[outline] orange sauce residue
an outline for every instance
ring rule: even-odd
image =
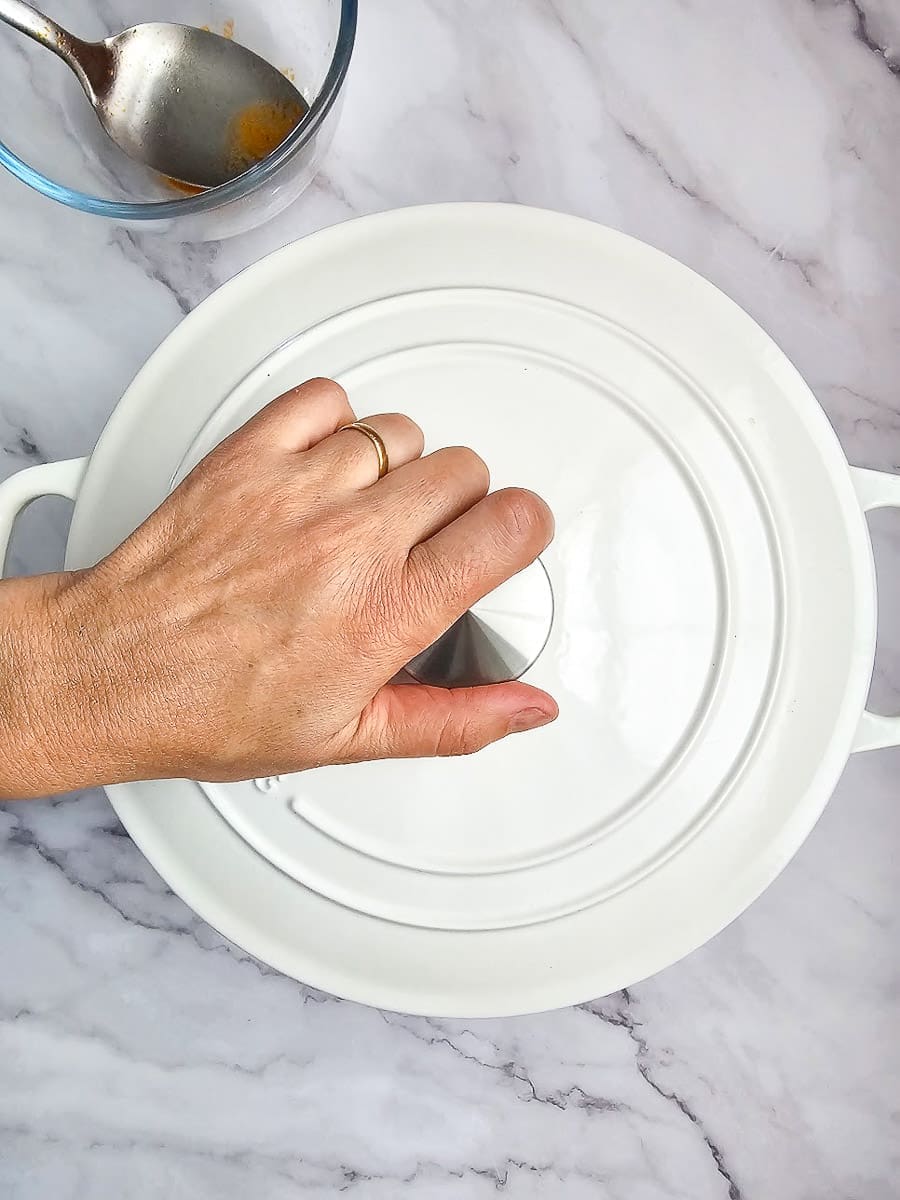
[[[229,19],[224,22],[221,36],[229,40],[232,40],[234,36],[234,25],[235,23],[233,19]],[[213,32],[210,25],[204,25],[199,27],[202,31],[209,32]]]
[[[229,165],[233,174],[237,175],[263,159],[276,149],[306,113],[308,107],[298,92],[297,101],[259,102],[247,107],[234,118],[229,134]],[[190,196],[199,194],[208,189],[163,175],[164,182],[174,190]],[[231,40],[234,36],[234,19],[224,21],[221,36]],[[282,72],[291,82],[295,81],[295,71],[287,66]],[[205,32],[213,32],[209,25],[202,27]]]
[[[302,118],[307,108],[299,94],[297,101],[260,102],[249,106],[237,115],[232,124],[231,135],[230,164],[235,171],[246,169],[269,155],[287,136]]]
[[[191,184],[168,176],[163,176],[164,182],[173,189],[191,196],[200,194],[207,189],[200,186]]]

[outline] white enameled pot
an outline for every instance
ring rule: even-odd
[[[875,649],[876,582],[864,512],[900,502],[900,479],[849,467],[821,408],[788,360],[748,316],[707,282],[661,253],[618,233],[564,215],[504,205],[443,205],[366,217],[314,235],[261,261],[208,299],[162,344],[123,397],[90,459],[32,467],[0,487],[0,550],[18,510],[40,494],[60,494],[76,503],[66,558],[71,568],[94,563],[132,530],[202,455],[270,399],[304,378],[327,374],[343,382],[358,413],[405,410],[423,426],[429,449],[460,442],[474,446],[491,465],[495,485],[524,484],[548,498],[557,518],[557,537],[543,558],[553,597],[528,619],[545,621],[539,657],[524,677],[556,694],[562,713],[556,725],[460,761],[381,763],[224,786],[179,780],[109,788],[110,799],[130,833],[169,884],[208,921],[248,951],[300,980],[357,1000],[412,1012],[473,1016],[519,1013],[576,1002],[632,984],[706,941],[750,904],[786,864],[818,819],[850,752],[900,744],[900,721],[865,711]]]

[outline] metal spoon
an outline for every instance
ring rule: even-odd
[[[237,176],[276,147],[308,110],[300,93],[280,71],[244,46],[210,32],[173,23],[143,23],[97,43],[80,40],[22,0],[0,0],[0,19],[55,52],[75,72],[106,133],[127,155],[174,179],[202,187],[215,186]]]

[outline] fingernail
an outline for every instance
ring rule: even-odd
[[[545,711],[538,708],[528,708],[519,712],[512,717],[508,726],[508,733],[521,732],[537,728],[547,724],[554,720],[553,716]]]

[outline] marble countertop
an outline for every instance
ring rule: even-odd
[[[510,1197],[576,1200],[887,1200],[898,1195],[900,820],[897,751],[854,757],[817,828],[790,867],[749,911],[704,949],[643,985],[574,1009],[508,1021],[423,1020],[377,1012],[313,992],[273,973],[223,941],[168,891],[124,834],[101,793],[0,807],[0,1195],[18,1200],[353,1197],[364,1200]],[[813,387],[854,464],[900,470],[900,12],[892,0],[641,0],[619,5],[583,0],[387,0],[365,4],[342,124],[321,176],[308,194],[267,228],[226,243],[186,246],[74,215],[3,175],[0,185],[0,473],[89,451],[124,387],[161,338],[220,282],[274,247],[354,214],[430,200],[503,199],[571,211],[631,232],[691,265],[743,304],[780,343]],[[873,520],[882,609],[873,702],[900,709],[900,525],[894,513]],[[11,565],[32,572],[60,565],[68,513],[63,502],[42,502],[20,522]]]

